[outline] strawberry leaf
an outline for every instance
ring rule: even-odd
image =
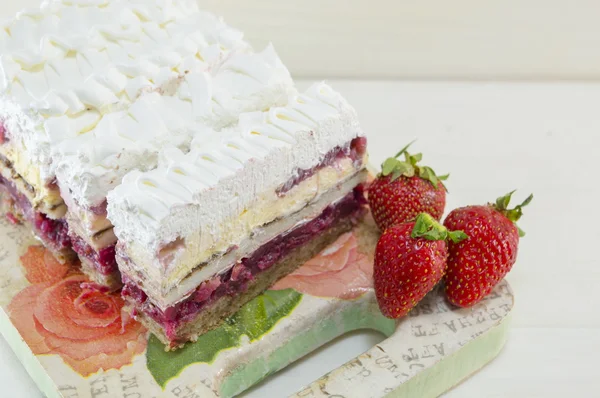
[[[455,243],[458,243],[468,238],[468,235],[462,231],[460,230],[456,230],[458,231],[452,231],[448,232],[448,236],[451,241]]]
[[[533,194],[530,194],[530,196],[526,198],[526,200],[517,207],[521,207],[520,208],[527,206],[531,202],[533,198]]]
[[[522,208],[527,205],[531,202],[533,198],[533,194],[532,194],[524,200],[524,202],[516,206],[513,210],[508,208],[511,198],[515,190],[503,196],[498,198],[495,204],[495,209],[503,214],[510,220],[514,222],[518,221],[521,217],[523,213]]]
[[[396,180],[402,176],[402,172],[398,171],[400,170],[395,170],[392,175],[391,180],[391,181],[395,181]]]
[[[385,176],[392,175],[392,182],[398,178],[402,175],[404,175],[411,178],[414,174],[414,167],[407,163],[394,158],[388,158],[382,165],[382,174],[385,178]]]
[[[390,174],[395,170],[397,165],[401,163],[398,159],[392,158],[387,158],[382,165],[382,176],[386,176]]]
[[[420,171],[419,175],[421,178],[426,180],[432,183],[435,188],[437,188],[439,180],[435,173],[430,167],[426,166],[422,167],[421,167],[419,171]]]
[[[525,236],[525,232],[519,228],[516,222],[522,217],[523,213],[522,208],[530,203],[533,199],[533,194],[529,195],[520,205],[516,205],[514,209],[508,209],[508,207],[511,197],[515,190],[497,199],[494,208],[501,213],[516,225],[520,237]]]
[[[505,216],[510,220],[514,222],[518,221],[522,215],[522,212],[520,208],[514,208],[516,209],[507,210],[504,212]]]
[[[423,179],[431,182],[437,190],[439,182],[447,179],[449,175],[448,174],[441,177],[437,176],[433,169],[427,166],[422,167],[417,165],[423,158],[422,153],[411,155],[407,150],[414,141],[407,145],[393,157],[387,159],[383,162],[381,175],[384,176],[392,175],[392,181],[395,180],[401,176],[412,177],[416,175]],[[403,161],[398,159],[401,155],[405,156]]]
[[[394,158],[397,158],[404,154],[408,149],[415,141],[414,139],[413,141],[408,144],[395,155]]]
[[[411,237],[416,238],[414,237],[419,237],[426,233],[429,229],[427,220],[423,217],[423,213],[416,217],[415,225],[412,232]]]
[[[423,238],[429,240],[446,240],[450,239],[453,243],[458,243],[468,238],[468,236],[465,232],[460,230],[454,231],[448,231],[448,229],[438,222],[430,215],[426,213],[420,213],[415,220],[415,225],[411,234],[411,238]]]
[[[516,191],[514,190],[501,197],[497,198],[496,202],[496,206],[497,210],[504,211],[502,210],[507,210],[513,193]]]
[[[410,156],[411,162],[411,164],[415,165],[420,161],[421,161],[423,156],[422,153],[417,153],[419,154],[412,155]]]
[[[412,178],[415,174],[415,168],[411,165],[404,163],[402,164],[406,166],[405,172],[404,170],[402,173],[403,175],[410,178],[411,176]]]
[[[448,235],[448,230],[444,226],[439,223],[430,215],[426,213],[420,213],[417,217],[411,236],[413,238],[422,238],[435,241],[447,239]]]

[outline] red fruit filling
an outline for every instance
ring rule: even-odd
[[[19,192],[14,184],[0,175],[0,191],[7,197],[3,199],[9,201],[9,209],[15,210],[33,225],[36,233],[46,244],[54,250],[58,251],[71,247],[71,242],[69,237],[67,224],[64,219],[56,220],[48,218],[45,214],[35,211],[26,196]],[[11,218],[16,218],[14,213],[9,212]]]
[[[48,218],[45,214],[39,212],[35,212],[34,219],[34,225],[42,239],[51,243],[55,248],[59,250],[70,247],[70,239],[68,235],[68,229],[66,221],[64,219],[56,220]]]
[[[337,147],[327,153],[321,163],[314,167],[309,169],[300,169],[296,170],[295,176],[289,180],[276,191],[279,196],[284,196],[284,194],[303,181],[309,178],[322,169],[333,165],[340,160],[348,157],[354,161],[356,167],[360,166],[367,147],[367,141],[365,137],[357,137],[343,147]]]
[[[150,302],[146,294],[133,282],[129,280],[123,274],[124,287],[121,295],[129,301],[134,303],[137,310],[142,311],[164,327],[166,336],[171,340],[177,340],[177,329],[184,323],[190,321],[209,304],[226,295],[234,296],[246,290],[248,283],[259,273],[270,268],[274,264],[286,256],[293,250],[306,244],[343,219],[352,218],[358,219],[365,212],[363,190],[357,188],[338,202],[327,207],[318,217],[303,225],[291,231],[278,236],[258,249],[248,257],[244,258],[227,272],[201,284],[190,297],[163,311]]]
[[[105,199],[102,203],[96,206],[90,208],[90,211],[94,214],[100,216],[107,216],[107,202]]]
[[[74,234],[70,234],[74,252],[87,259],[92,263],[96,270],[105,275],[109,275],[117,271],[118,269],[115,256],[115,245],[108,246],[97,251],[89,245],[80,237]]]
[[[5,127],[3,123],[0,123],[0,145],[1,145],[8,141],[8,137],[7,136]]]
[[[9,211],[6,215],[6,217],[11,224],[15,225],[19,225],[20,223],[19,219],[12,213],[10,212]]]

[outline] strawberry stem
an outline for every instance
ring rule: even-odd
[[[430,215],[427,213],[421,213],[416,217],[415,225],[411,234],[411,238],[422,238],[436,241],[449,239],[456,243],[460,242],[468,237],[463,231],[448,231],[448,229],[438,222]]]

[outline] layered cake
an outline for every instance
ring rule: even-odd
[[[149,172],[136,171],[129,173],[108,196],[108,214],[117,237],[117,259],[124,283],[123,296],[138,318],[169,347],[175,347],[218,325],[223,318],[234,313],[243,304],[315,255],[343,233],[349,230],[365,210],[361,185],[366,179],[366,143],[354,111],[342,97],[325,84],[317,84],[301,95],[293,96],[285,107],[277,107],[265,112],[243,114],[236,126],[219,132],[205,131],[194,137],[190,152],[185,154],[175,147],[161,151],[158,167]]]
[[[94,280],[113,289],[121,286],[114,256],[115,239],[110,223],[106,218],[106,194],[128,170],[154,168],[158,149],[168,142],[187,150],[197,122],[218,129],[236,122],[240,113],[284,104],[294,89],[290,75],[271,46],[256,55],[242,39],[241,34],[210,14],[198,10],[193,1],[160,2],[148,1],[75,2],[52,1],[44,4],[39,10],[21,13],[5,25],[2,43],[2,95],[0,99],[0,177],[4,211],[13,222],[28,221],[38,237],[61,258],[73,257],[73,248],[79,256],[86,272]]]
[[[28,223],[38,238],[62,260],[78,256],[84,271],[91,279],[110,290],[120,290],[132,313],[172,349],[211,329],[280,278],[294,270],[355,224],[365,210],[362,185],[366,177],[366,142],[353,108],[329,86],[320,82],[300,95],[272,46],[256,53],[243,39],[243,35],[209,13],[199,10],[194,0],[47,0],[39,9],[23,12],[0,28],[0,193],[3,212],[11,221]]]

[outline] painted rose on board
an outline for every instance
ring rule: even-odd
[[[279,290],[290,288],[302,293],[320,297],[330,297],[344,299],[356,299],[373,287],[373,261],[365,254],[360,252],[358,239],[352,231],[339,237],[338,240],[293,273],[279,281],[272,289]]]
[[[89,281],[87,277],[69,267],[56,261],[50,253],[40,246],[32,246],[21,258],[28,279],[32,284],[15,296],[8,307],[11,319],[23,338],[35,354],[57,354],[76,371],[83,376],[87,376],[100,370],[117,369],[132,362],[134,356],[144,353],[147,343],[147,333],[144,327],[132,319],[122,317],[123,302],[119,294],[108,294],[85,286]]]

